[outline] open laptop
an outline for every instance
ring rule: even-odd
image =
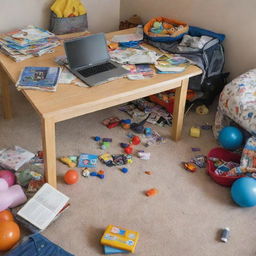
[[[70,40],[64,42],[64,46],[68,62],[69,68],[73,74],[90,86],[101,84],[124,76],[128,71],[118,64],[111,61],[108,53],[108,49],[104,33],[95,34],[74,39]]]

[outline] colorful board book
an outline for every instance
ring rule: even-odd
[[[101,239],[101,244],[127,251],[134,253],[137,242],[139,237],[139,233],[135,231],[130,230],[116,226],[112,225],[109,225],[106,229]]]
[[[104,254],[108,255],[111,254],[125,253],[129,253],[129,251],[116,248],[104,245]]]

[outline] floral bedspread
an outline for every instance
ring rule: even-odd
[[[256,135],[256,69],[253,69],[239,76],[226,85],[220,95],[218,107],[218,110],[216,114],[214,130],[214,135],[217,137],[220,130],[225,126],[229,125],[231,120],[235,122],[250,133]]]

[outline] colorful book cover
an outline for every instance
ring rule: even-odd
[[[78,163],[77,166],[81,168],[86,168],[84,167],[91,168],[95,168],[96,166],[97,161],[98,157],[98,155],[86,154],[83,153],[82,155],[81,153],[78,159]]]
[[[116,248],[104,245],[104,254],[108,255],[109,254],[125,253],[129,253],[129,251]]]
[[[101,244],[127,251],[134,253],[137,242],[139,237],[139,233],[135,231],[130,230],[116,226],[112,225],[109,225],[106,229],[101,239]]]
[[[45,88],[55,88],[58,82],[61,71],[61,67],[25,67],[21,73],[20,77],[16,85],[19,89],[26,88],[32,88],[36,87]]]

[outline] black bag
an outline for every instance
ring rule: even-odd
[[[208,105],[211,104],[214,98],[223,88],[225,84],[228,73],[222,73],[225,61],[224,50],[222,43],[225,38],[225,35],[212,32],[212,31],[207,30],[196,27],[190,26],[188,33],[191,37],[198,36],[208,36],[213,38],[205,44],[202,49],[196,48],[193,49],[185,47],[180,47],[180,43],[183,39],[173,42],[158,42],[150,40],[146,35],[144,40],[148,43],[162,50],[188,58],[191,62],[201,68],[203,72],[201,75],[196,76],[189,79],[189,89],[203,92],[204,103]],[[207,101],[207,97],[209,98]]]

